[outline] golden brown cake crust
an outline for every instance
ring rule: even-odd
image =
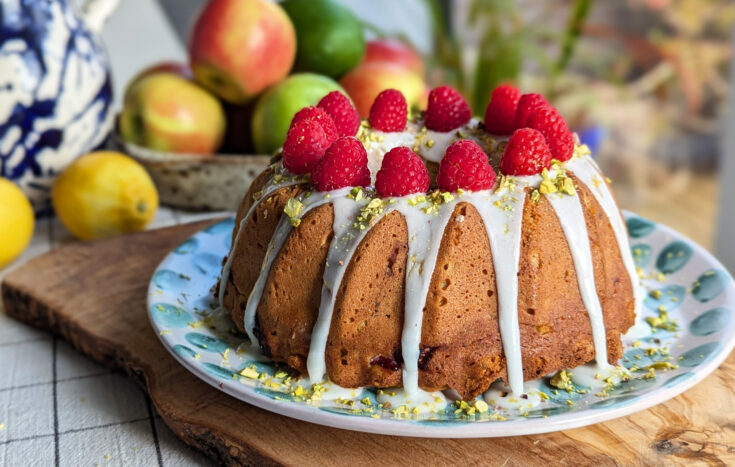
[[[474,398],[498,378],[508,380],[498,322],[497,290],[489,240],[480,216],[472,204],[457,203],[443,235],[427,298],[422,325],[419,383],[424,390],[454,389],[465,399]],[[343,387],[393,387],[401,385],[401,339],[408,244],[406,221],[395,211],[374,225],[353,253],[337,295],[325,353],[328,377]],[[524,379],[528,380],[566,368],[571,368],[595,359],[590,320],[582,301],[570,248],[553,207],[543,196],[534,203],[526,194],[521,241],[518,306]],[[333,209],[329,203],[306,213],[299,228],[293,229],[273,263],[256,316],[258,336],[262,347],[275,361],[282,362],[304,374],[312,329],[318,315],[325,262],[332,237]],[[589,236],[597,290],[603,310],[607,334],[608,360],[614,364],[622,355],[620,336],[634,323],[634,302],[631,284],[609,220],[590,190],[575,179]],[[259,274],[265,251],[287,200],[305,190],[298,185],[280,189],[261,203],[243,229],[248,241],[237,244],[224,304],[241,330],[246,300]],[[238,212],[237,225],[250,207],[253,194],[267,184],[268,175],[258,178]]]
[[[269,182],[273,174],[273,170],[269,168],[262,173],[255,179],[240,205],[236,217],[232,237],[232,243],[235,249],[230,253],[233,257],[232,263],[225,290],[223,302],[224,308],[229,311],[235,324],[240,331],[245,332],[244,325],[244,312],[249,295],[258,277],[265,253],[273,233],[283,213],[284,207],[289,198],[297,196],[305,190],[303,185],[286,186],[276,191],[256,207],[254,213],[243,228],[242,237],[248,241],[236,242],[241,222],[250,209],[254,202],[254,195],[264,189]]]
[[[306,214],[298,228],[292,231],[272,264],[263,294],[256,312],[256,330],[261,346],[277,361],[283,361],[301,373],[306,372],[306,360],[309,350],[311,332],[318,315],[321,296],[322,279],[329,246],[333,236],[332,229],[334,215],[332,206],[328,204],[316,208]]]
[[[327,373],[332,380],[341,386],[350,387],[368,386],[389,387],[401,385],[401,353],[400,342],[404,319],[404,304],[405,272],[408,248],[408,232],[405,220],[399,213],[394,211],[383,218],[369,231],[356,249],[346,271],[337,296],[326,348]]]

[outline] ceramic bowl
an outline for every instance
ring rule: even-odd
[[[124,141],[116,133],[115,144],[142,164],[150,174],[158,190],[161,203],[171,206],[190,210],[235,211],[239,205],[253,180],[269,165],[272,156],[264,155],[214,155],[170,153],[153,150]]]

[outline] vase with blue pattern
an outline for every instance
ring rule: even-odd
[[[118,0],[83,0],[78,11],[71,0],[0,0],[0,176],[13,180],[29,196],[37,212],[47,207],[52,180],[75,158],[100,146],[112,128],[112,88],[108,59],[98,34],[103,22],[116,6]]]

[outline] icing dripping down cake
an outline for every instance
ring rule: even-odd
[[[259,351],[315,382],[328,379],[342,387],[404,388],[407,393],[453,389],[465,400],[473,399],[501,378],[515,394],[522,394],[524,381],[594,361],[601,372],[616,364],[622,355],[621,336],[634,326],[642,297],[624,223],[609,186],[586,147],[578,143],[556,111],[539,95],[523,95],[507,85],[495,90],[483,121],[471,119],[469,109],[456,91],[444,86],[431,92],[427,111],[410,117],[398,91],[385,91],[376,100],[369,119],[356,126],[342,120],[353,110],[345,96],[330,94],[316,107],[304,109],[295,116],[283,149],[272,166],[256,179],[238,210],[231,249],[224,263],[218,290],[220,303]]]

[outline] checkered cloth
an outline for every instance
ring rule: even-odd
[[[66,465],[70,466],[99,465],[210,465],[208,460],[176,438],[157,413],[147,395],[123,374],[105,369],[78,353],[65,341],[36,330],[7,317],[0,303],[0,465]],[[30,246],[19,260],[5,270],[0,270],[0,279],[13,268],[35,256],[73,240],[57,219],[42,219],[37,222],[35,234]],[[150,228],[163,227],[222,215],[222,213],[190,214],[162,208]]]

